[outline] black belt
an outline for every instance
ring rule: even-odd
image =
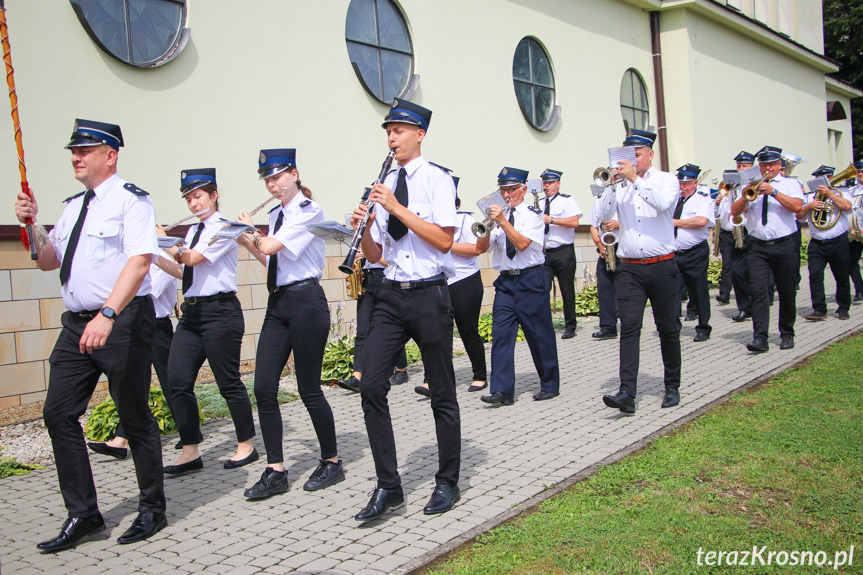
[[[844,234],[840,234],[839,236],[832,238],[821,240],[823,239],[819,239],[812,237],[810,237],[810,241],[822,244],[824,243],[828,243],[841,240],[846,235]]]
[[[222,292],[208,296],[200,296],[184,297],[185,303],[189,305],[195,305],[199,303],[203,303],[213,301],[218,301],[227,300],[236,297],[236,292]]]
[[[751,240],[758,243],[765,245],[777,245],[786,241],[792,238],[793,233],[777,239],[771,240],[763,240],[750,235]]]
[[[563,245],[551,248],[546,248],[546,252],[553,252],[558,251],[564,249],[573,249],[573,244],[567,244]]]
[[[689,248],[682,250],[677,250],[675,253],[678,255],[682,255],[690,252],[696,249],[701,248],[703,244],[706,244],[707,240],[705,240],[697,244],[690,248]]]
[[[443,273],[433,277],[418,280],[404,281],[394,281],[387,278],[383,278],[383,284],[396,289],[407,290],[417,289],[436,286],[444,286],[447,284],[446,279]]]
[[[89,320],[93,318],[101,312],[101,308],[96,310],[87,310],[76,312],[70,310],[70,314],[78,319]],[[135,296],[129,303],[126,307],[127,308],[133,305],[140,303],[150,296]]]
[[[503,275],[515,276],[525,274],[536,269],[542,268],[543,264],[536,265],[521,269],[503,270],[500,271],[500,274]]]
[[[303,286],[310,285],[314,285],[318,283],[318,278],[308,278],[306,279],[275,287],[270,293],[284,292],[288,292],[299,291]]]
[[[362,271],[368,275],[383,276],[384,274],[384,268],[366,268]]]

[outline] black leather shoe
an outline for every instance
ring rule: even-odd
[[[37,548],[42,551],[47,553],[60,551],[74,547],[79,540],[92,533],[100,531],[105,528],[105,522],[100,512],[94,514],[86,517],[78,517],[68,518],[61,527],[61,531],[56,538],[37,544]]]
[[[203,463],[200,456],[196,459],[182,464],[174,465],[168,465],[163,467],[163,473],[171,475],[181,475],[186,473],[203,469]]]
[[[320,464],[305,483],[303,487],[304,491],[315,491],[325,488],[345,480],[345,476],[341,460],[334,462],[324,459],[320,459]]]
[[[460,491],[458,486],[451,486],[444,484],[436,484],[431,497],[426,505],[423,509],[424,514],[429,515],[443,513],[450,510],[460,499]]]
[[[684,319],[684,321],[694,321],[698,319],[697,314],[691,313],[687,313]]]
[[[707,341],[710,339],[710,335],[706,333],[699,333],[693,338],[693,342],[702,342]]]
[[[533,395],[533,399],[537,401],[547,400],[552,399],[558,396],[560,392],[546,392],[542,391]]]
[[[259,454],[254,447],[253,450],[249,455],[244,458],[240,460],[229,460],[224,462],[224,469],[232,469],[241,467],[247,465],[256,461],[259,459]]]
[[[288,480],[286,471],[278,471],[268,466],[263,473],[260,480],[254,485],[244,491],[244,497],[255,500],[267,498],[276,494],[288,492],[289,488]]]
[[[162,529],[167,526],[167,518],[165,512],[155,512],[151,510],[147,510],[139,513],[138,517],[134,520],[130,528],[123,533],[117,540],[118,544],[128,544],[147,539]]]
[[[575,337],[575,329],[566,329],[561,337],[561,339],[569,339]]]
[[[182,450],[183,447],[182,440],[178,440],[174,447],[175,450]]]
[[[514,400],[512,395],[505,394],[501,392],[495,392],[489,395],[485,395],[481,397],[481,401],[492,404],[505,405],[514,405]]]
[[[610,394],[604,395],[602,399],[606,406],[618,409],[624,413],[633,413],[636,411],[634,398],[627,393],[620,390],[617,394],[611,395]]]
[[[827,313],[822,313],[817,312],[813,313],[806,316],[803,318],[809,321],[819,321],[826,320],[827,318]]]
[[[403,505],[404,501],[403,489],[400,486],[393,489],[375,488],[369,502],[354,518],[359,521],[369,521],[380,517],[384,515],[390,507]]]
[[[783,335],[781,337],[780,350],[792,349],[795,347],[794,340],[793,336],[789,335]]]
[[[429,398],[431,397],[429,388],[428,388],[423,385],[419,385],[414,387],[414,391],[418,394]]]
[[[854,295],[853,301],[863,301],[863,293],[859,293]]]
[[[739,314],[733,315],[731,319],[736,322],[742,322],[748,319],[751,319],[751,314],[748,312],[741,311],[737,313]]]
[[[389,381],[391,385],[400,385],[408,382],[409,378],[408,374],[406,370],[395,370]]]
[[[356,377],[352,376],[345,380],[337,380],[336,382],[338,386],[342,388],[350,391],[360,393],[360,382]]]
[[[614,331],[606,329],[601,329],[601,330],[592,334],[592,338],[601,339],[609,339],[616,338],[618,334]]]
[[[843,310],[841,311],[837,311],[836,313],[836,317],[841,320],[849,320],[850,318],[849,312],[847,310]]]
[[[728,304],[730,301],[730,296],[723,297],[718,295],[715,298],[716,301],[721,304]]]
[[[679,391],[676,389],[666,389],[663,400],[661,404],[661,408],[666,408],[673,407],[678,405],[680,400],[679,395]]]
[[[751,342],[746,345],[747,349],[753,352],[760,353],[767,352],[769,348],[767,341],[763,338],[757,338]]]
[[[126,448],[113,447],[104,442],[88,442],[87,445],[90,450],[96,453],[112,457],[123,460],[127,457],[128,449]]]

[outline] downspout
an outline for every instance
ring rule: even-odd
[[[653,58],[653,63],[657,109],[657,119],[658,123],[657,132],[659,143],[659,150],[661,158],[660,170],[668,172],[669,168],[668,148],[666,128],[664,89],[660,35],[660,13],[654,10],[650,15],[651,39]]]

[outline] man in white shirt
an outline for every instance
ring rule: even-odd
[[[750,299],[748,281],[747,262],[748,244],[745,226],[741,225],[739,231],[735,230],[730,217],[734,194],[730,192],[717,201],[718,208],[716,216],[721,227],[719,238],[722,263],[722,269],[719,288],[720,292],[715,300],[722,304],[729,303],[731,289],[733,289],[738,311],[731,319],[736,322],[742,322],[751,318]],[[754,155],[742,150],[734,159],[736,163],[736,168],[738,172],[751,168],[755,159]],[[738,246],[736,234],[743,234],[743,244]],[[735,193],[740,194],[738,189]]]
[[[852,235],[849,244],[849,266],[851,278],[855,288],[854,302],[863,301],[863,277],[861,277],[859,261],[863,252],[863,236],[859,235],[856,229],[852,228]],[[854,163],[857,173],[857,179],[856,184],[849,189],[852,197],[852,210],[863,194],[863,160]],[[853,210],[851,217],[855,217]]]
[[[593,333],[592,337],[596,339],[614,339],[618,336],[617,324],[618,320],[617,311],[617,301],[614,283],[619,259],[616,240],[610,245],[606,245],[603,240],[610,241],[616,234],[619,227],[616,218],[603,222],[598,218],[599,206],[599,200],[597,200],[592,208],[590,216],[591,220],[591,238],[597,248],[598,257],[596,267],[596,276],[599,311],[599,331]]]

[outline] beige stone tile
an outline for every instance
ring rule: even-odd
[[[347,252],[343,252],[341,247],[343,243],[332,240],[326,242],[325,251],[325,256],[328,258],[332,256],[338,256],[343,260]]]
[[[338,269],[338,266],[342,264],[344,260],[344,257],[338,256],[328,257],[325,260],[325,264],[323,272],[323,279],[343,279],[347,276],[342,271]]]
[[[20,397],[21,405],[27,405],[38,402],[44,401],[47,395],[47,391],[38,392],[23,394]]]
[[[255,359],[256,354],[255,335],[253,334],[247,334],[243,336],[241,351],[241,361],[250,361]]]
[[[266,282],[266,269],[256,260],[238,261],[236,278],[238,285],[258,284]]]
[[[34,261],[30,259],[30,255],[29,251],[25,250],[18,239],[13,241],[8,241],[0,242],[0,269],[36,269],[36,265]]]
[[[20,396],[14,395],[15,396],[4,397],[0,398],[0,410],[18,406],[21,405]]]
[[[255,284],[250,286],[251,292],[251,304],[250,309],[265,309],[267,306],[269,296],[269,292],[265,284]]]
[[[39,299],[39,305],[41,321],[41,327],[45,329],[62,327],[61,318],[62,314],[67,310],[66,306],[61,298]]]
[[[484,288],[484,293],[482,303],[483,306],[489,306],[493,305],[495,293],[495,288],[491,287]]]
[[[43,362],[20,363],[0,366],[0,397],[4,397],[19,394],[45,391],[46,387],[45,370],[44,372]]]
[[[39,330],[35,331],[19,332],[15,334],[18,361],[23,362],[46,360],[48,359],[55,344],[61,329],[50,329],[48,330]]]
[[[46,298],[54,298],[61,297],[60,283],[58,279],[59,272],[55,271],[49,272],[43,272],[37,269],[11,270],[12,297],[16,300],[20,300]]]
[[[240,302],[243,309],[244,310],[253,308],[252,286],[247,285],[238,286],[237,296]]]
[[[266,311],[265,307],[260,309],[244,310],[244,318],[246,330],[245,331],[246,334],[255,334],[260,333]]]
[[[16,363],[17,357],[15,343],[15,334],[9,333],[0,334],[0,363],[1,365]]]
[[[480,269],[483,286],[487,287],[492,286],[493,282],[498,278],[499,274],[498,270],[490,269]]]
[[[20,301],[0,302],[0,332],[5,332],[31,330],[40,329],[41,325],[39,300],[27,300],[25,301]]]
[[[345,284],[344,280],[322,280],[321,285],[324,290],[327,300],[331,302],[336,301],[340,301],[346,299]]]
[[[0,270],[0,301],[10,301],[12,298],[11,279],[11,275],[9,270]]]

